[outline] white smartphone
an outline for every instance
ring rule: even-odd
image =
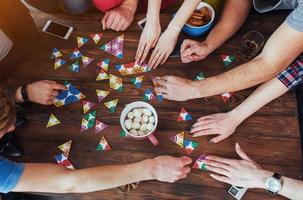
[[[240,187],[236,186],[231,186],[229,190],[228,189],[228,193],[232,195],[235,199],[239,200],[243,197],[247,190],[247,188]]]
[[[138,26],[143,30],[146,22],[146,18],[143,19],[139,21],[138,22]]]
[[[56,22],[52,21],[53,20],[48,20],[46,24],[42,30],[44,32],[61,38],[67,40],[72,32],[73,31],[73,27],[69,26]]]

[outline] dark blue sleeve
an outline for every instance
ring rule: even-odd
[[[24,164],[22,163],[16,163],[5,159],[1,157],[0,158],[0,193],[7,193],[13,190],[16,186],[23,172],[24,168]]]

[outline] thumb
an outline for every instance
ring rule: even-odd
[[[238,143],[236,143],[235,148],[235,149],[237,153],[243,160],[252,161],[248,155],[244,152]]]
[[[196,48],[194,46],[190,46],[192,47],[186,49],[182,52],[182,56],[184,57],[189,56],[195,53],[196,53]]]

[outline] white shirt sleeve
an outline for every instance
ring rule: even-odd
[[[0,61],[7,55],[13,46],[13,43],[4,32],[0,29]]]

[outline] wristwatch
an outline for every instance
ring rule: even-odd
[[[267,191],[273,195],[275,195],[281,191],[282,187],[281,175],[277,173],[274,173],[273,176],[269,177],[266,181],[265,184],[265,188],[266,186]]]
[[[30,102],[26,88],[27,88],[27,84],[25,84],[21,86],[21,94],[24,101],[26,103]]]

